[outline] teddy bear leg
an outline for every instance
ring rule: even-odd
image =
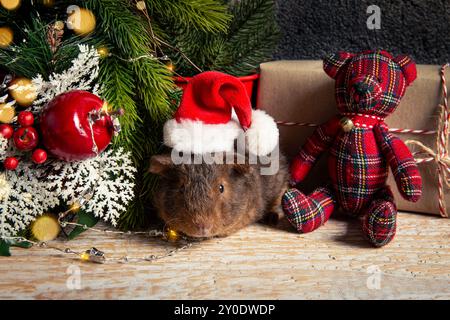
[[[282,206],[286,217],[293,226],[301,233],[305,233],[313,231],[325,223],[333,212],[335,208],[334,196],[330,188],[322,187],[317,189],[307,196],[295,188],[290,189],[283,195],[282,202]]]
[[[391,189],[386,185],[384,188],[377,192],[373,200],[365,210],[362,221],[362,228],[365,235],[371,244],[377,247],[383,246],[390,242],[394,238],[396,230],[396,222],[397,210]]]

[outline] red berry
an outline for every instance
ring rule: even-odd
[[[41,149],[38,148],[33,151],[32,158],[33,162],[37,163],[35,164],[40,164],[44,163],[47,159],[47,153],[45,150]]]
[[[32,127],[21,127],[15,131],[13,137],[16,148],[22,151],[29,151],[33,149],[37,146],[38,142],[38,134],[36,130]]]
[[[12,136],[14,132],[14,131],[11,125],[7,124],[0,124],[0,135],[1,135],[6,139],[10,139]]]
[[[19,163],[18,159],[15,157],[7,157],[4,161],[4,165],[5,169],[10,170],[15,170],[17,167]]]
[[[34,118],[33,114],[29,111],[23,111],[19,113],[18,118],[18,123],[23,127],[28,127],[33,125],[34,123]]]

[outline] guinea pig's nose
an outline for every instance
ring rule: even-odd
[[[209,236],[212,228],[211,225],[203,222],[199,223],[197,223],[197,225],[199,236],[205,236],[203,237]]]
[[[374,77],[370,75],[366,75],[362,76],[359,76],[351,80],[349,88],[351,89],[349,93],[354,102],[358,104],[368,104],[370,105],[375,102],[379,100],[382,90],[380,82]]]

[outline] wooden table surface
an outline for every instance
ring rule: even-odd
[[[414,299],[419,298],[450,299],[450,220],[431,216],[400,213],[397,236],[391,244],[381,249],[370,248],[361,235],[358,222],[340,218],[329,221],[326,225],[312,233],[303,235],[295,233],[285,222],[277,228],[259,224],[251,226],[227,238],[210,240],[194,244],[191,248],[159,261],[148,263],[110,264],[94,264],[67,257],[46,249],[33,248],[28,249],[12,248],[13,257],[0,257],[0,298],[5,299],[239,299],[372,299]],[[140,256],[163,253],[170,245],[161,241],[137,236],[110,236],[89,231],[67,244],[57,240],[56,245],[67,246],[77,250],[84,250],[94,246],[111,256]]]

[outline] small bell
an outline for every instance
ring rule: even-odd
[[[349,132],[353,129],[354,125],[353,121],[350,118],[346,117],[342,117],[340,120],[340,124],[344,132]]]

